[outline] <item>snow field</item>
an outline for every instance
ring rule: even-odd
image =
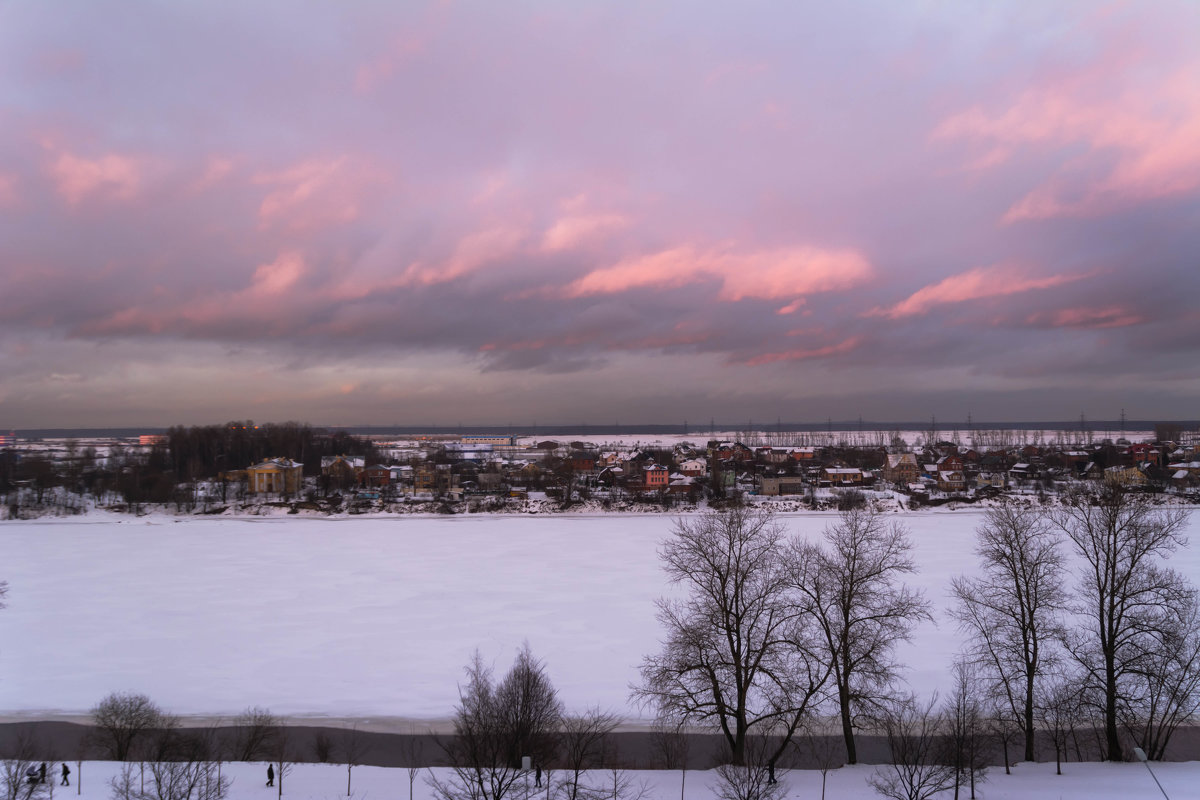
[[[57,521],[8,522],[0,526],[0,578],[10,581],[9,607],[0,614],[0,714],[84,713],[109,691],[142,691],[174,714],[229,715],[256,704],[285,715],[446,720],[452,713],[463,668],[476,648],[502,673],[526,638],[547,669],[569,710],[599,705],[634,719],[642,713],[627,700],[641,658],[660,646],[654,600],[671,590],[661,572],[655,549],[673,526],[667,515],[609,515],[230,519],[89,517]],[[936,623],[922,625],[898,653],[913,688],[922,694],[944,688],[960,638],[944,613],[950,576],[975,571],[974,532],[981,515],[973,510],[894,514],[911,529],[919,573],[910,579],[934,602]],[[790,531],[816,538],[837,514],[801,513],[780,518]],[[1177,554],[1171,566],[1200,583],[1199,544]]]
[[[1101,800],[1108,798],[1158,798],[1159,791],[1143,764],[1074,763],[1065,765],[1063,776],[1054,775],[1054,764],[1020,764],[1007,777],[1000,768],[989,771],[986,781],[977,787],[977,795],[988,800],[1058,800],[1062,798]],[[284,781],[284,800],[331,800],[346,797],[346,768],[335,765],[295,764]],[[359,766],[352,771],[352,798],[408,798],[409,780],[407,769]],[[72,761],[72,787],[55,787],[54,800],[110,800],[109,780],[119,772],[119,762],[83,762],[82,787],[76,786],[79,776]],[[232,778],[228,800],[275,800],[277,789],[265,787],[265,765],[238,763],[222,765],[222,774]],[[876,768],[862,765],[831,770],[827,776],[826,799],[879,798],[867,781]],[[1165,790],[1173,799],[1192,797],[1200,777],[1200,762],[1154,764],[1155,773]],[[672,800],[680,796],[680,772],[637,771],[628,773],[636,785],[644,781],[649,791],[647,800]],[[786,786],[785,797],[820,798],[822,774],[816,770],[781,771],[779,778]],[[686,774],[685,800],[709,800],[715,796],[716,775],[710,771],[690,771]],[[423,769],[413,785],[413,800],[435,800],[426,780],[428,772]],[[546,795],[532,787],[532,777],[528,796],[523,789],[513,794],[511,800],[541,800]],[[46,779],[58,777],[54,771]]]

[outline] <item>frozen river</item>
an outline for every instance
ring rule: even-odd
[[[670,516],[643,515],[398,517],[339,519],[199,519],[95,517],[58,521],[0,523],[0,578],[10,582],[9,607],[0,614],[0,712],[84,712],[110,690],[145,692],[170,712],[185,714],[229,714],[257,704],[280,713],[367,717],[374,715],[443,719],[451,715],[463,667],[476,648],[503,673],[524,639],[543,660],[569,709],[596,705],[639,717],[627,698],[641,658],[659,647],[654,600],[668,590],[655,551],[673,525]],[[960,642],[943,612],[950,576],[974,570],[973,533],[981,514],[970,511],[895,514],[911,529],[919,572],[911,581],[923,587],[936,607],[937,624],[924,624],[901,653],[912,688],[925,693],[940,686]],[[789,530],[816,537],[837,515],[804,513],[780,518]],[[1171,565],[1200,583],[1199,544],[1175,556]]]

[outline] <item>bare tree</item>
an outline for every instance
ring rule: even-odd
[[[141,791],[141,800],[222,800],[228,793],[231,782],[229,778],[218,774],[218,766],[215,760],[216,743],[206,731],[200,730],[181,733],[176,725],[170,725],[158,733],[158,743],[153,749],[153,757],[149,762],[151,778],[149,787]]]
[[[1188,516],[1184,509],[1154,507],[1148,495],[1131,494],[1118,486],[1108,486],[1097,493],[1074,494],[1051,519],[1066,534],[1083,560],[1077,597],[1079,613],[1089,621],[1086,633],[1071,636],[1068,648],[1100,691],[1105,737],[1105,758],[1123,761],[1124,754],[1118,728],[1123,682],[1177,621],[1178,609],[1187,605],[1192,591],[1180,576],[1159,562],[1187,542],[1183,534]]]
[[[976,665],[969,661],[955,662],[953,693],[949,695],[943,713],[945,734],[944,743],[948,762],[954,769],[953,784],[954,800],[958,800],[961,786],[965,783],[969,786],[971,800],[975,800],[976,784],[985,780],[987,768],[987,748],[986,724],[978,692],[978,683]]]
[[[416,733],[415,729],[410,728],[409,734],[404,738],[401,747],[409,784],[409,800],[414,800],[414,792],[415,782],[420,772],[424,758],[424,740]]]
[[[467,683],[459,686],[460,702],[455,714],[453,736],[442,746],[452,773],[446,779],[431,773],[428,782],[436,797],[442,800],[503,800],[514,788],[521,775],[521,759],[524,755],[545,760],[553,743],[552,736],[561,712],[557,697],[541,663],[534,658],[526,644],[509,673],[497,684],[477,651],[467,670]]]
[[[545,763],[552,758],[556,746],[555,734],[562,717],[562,705],[546,673],[544,664],[533,655],[529,643],[525,642],[510,670],[496,688],[496,695],[509,740],[509,762],[519,767],[524,756],[530,757],[533,763]]]
[[[653,745],[663,768],[670,770],[678,769],[681,774],[680,800],[685,800],[686,780],[689,752],[689,743],[683,720],[660,716],[655,719],[652,732]]]
[[[884,704],[878,712],[877,719],[886,736],[891,756],[891,763],[878,768],[868,781],[875,791],[892,800],[926,800],[954,785],[954,768],[938,761],[938,715],[934,712],[937,702],[936,694],[928,703],[921,703],[909,696]]]
[[[313,757],[317,763],[328,763],[333,759],[334,745],[333,737],[327,731],[321,730],[316,733],[313,740],[312,749]]]
[[[806,728],[804,740],[807,752],[822,776],[821,800],[825,800],[827,777],[830,770],[842,765],[843,748],[840,735],[831,735],[831,731],[827,729],[827,723],[823,720],[813,720]]]
[[[275,778],[277,790],[277,797],[281,798],[284,790],[284,779],[291,772],[295,755],[295,750],[290,732],[287,726],[281,722],[270,737],[270,758],[275,770]]]
[[[717,778],[713,791],[720,800],[779,800],[786,795],[786,784],[777,779],[782,770],[776,768],[779,757],[775,740],[769,731],[760,730],[756,735],[749,737],[744,764],[721,763],[713,771]]]
[[[1010,753],[1012,745],[1021,737],[1021,724],[1005,698],[994,694],[988,699],[986,720],[988,729],[995,741],[1000,745],[1003,757],[1003,761],[1006,775],[1011,775],[1011,763]]]
[[[1062,558],[1057,535],[1042,512],[1006,503],[989,509],[977,531],[977,552],[983,568],[979,578],[954,577],[951,591],[958,604],[951,614],[972,642],[967,656],[986,669],[993,690],[1008,703],[1024,737],[1024,761],[1034,761],[1038,678],[1055,662],[1054,644],[1061,640],[1063,630],[1061,616],[1066,604]]]
[[[49,798],[53,781],[44,782],[39,779],[38,762],[41,748],[34,737],[31,727],[23,727],[18,731],[8,757],[1,762],[4,796],[4,800],[45,800]]]
[[[1073,738],[1080,719],[1082,707],[1082,695],[1083,683],[1081,677],[1059,671],[1049,677],[1038,706],[1038,715],[1042,728],[1050,739],[1055,752],[1056,762],[1056,775],[1062,775],[1062,762],[1069,753],[1069,745]]]
[[[571,715],[563,717],[560,735],[559,762],[564,773],[559,783],[559,795],[566,800],[590,800],[597,794],[583,779],[586,771],[601,767],[608,747],[609,736],[618,724],[619,718],[614,714],[593,708],[580,715]]]
[[[633,688],[633,697],[661,714],[718,729],[726,740],[733,765],[745,766],[747,738],[760,729],[771,728],[779,734],[771,761],[776,761],[807,714],[814,698],[828,680],[829,668],[810,647],[812,617],[796,601],[782,549],[783,531],[768,512],[737,506],[689,520],[676,520],[674,534],[659,551],[669,580],[687,587],[686,598],[658,600],[658,616],[668,636],[661,653],[643,659],[640,686]]]
[[[340,747],[341,761],[347,765],[347,797],[351,797],[351,775],[353,767],[361,764],[372,748],[370,742],[361,735],[356,725],[348,731],[344,731]]]
[[[912,590],[900,582],[901,575],[916,572],[910,556],[912,545],[906,529],[898,523],[890,523],[874,509],[853,509],[842,512],[837,523],[825,529],[825,547],[801,541],[793,545],[794,588],[808,599],[815,614],[824,655],[832,669],[848,764],[858,763],[854,736],[855,716],[879,709],[898,678],[899,665],[893,659],[895,645],[909,639],[913,626],[922,619],[931,619],[928,603],[920,592]]]
[[[111,760],[124,761],[128,760],[136,744],[145,738],[148,733],[162,726],[164,715],[160,708],[144,694],[130,693],[112,693],[103,698],[91,711],[97,743],[104,755]]]
[[[1142,658],[1132,666],[1123,687],[1123,702],[1120,707],[1123,725],[1151,760],[1161,760],[1174,733],[1182,725],[1192,722],[1200,708],[1200,607],[1193,592],[1191,602],[1166,619]]]
[[[247,708],[233,719],[234,733],[232,743],[231,760],[246,762],[257,761],[269,757],[272,752],[272,739],[278,730],[280,721],[269,709],[257,706]]]

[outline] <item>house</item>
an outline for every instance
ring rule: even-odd
[[[572,451],[568,457],[570,468],[573,472],[580,473],[592,473],[596,467],[596,454],[585,451]]]
[[[702,459],[690,459],[682,462],[679,466],[679,470],[684,476],[693,477],[704,477],[707,473],[707,463]]]
[[[1147,485],[1148,481],[1144,472],[1136,466],[1113,466],[1104,470],[1104,481],[1109,484],[1126,487]]]
[[[964,490],[965,486],[965,480],[964,473],[959,470],[939,470],[937,477],[937,486],[939,490],[946,492],[960,492]]]
[[[643,469],[642,473],[643,477],[643,482],[640,488],[646,491],[656,491],[667,488],[669,484],[669,470],[664,466],[656,464],[647,464]]]
[[[888,454],[882,473],[885,480],[898,484],[904,484],[916,482],[920,474],[920,469],[916,457],[913,453]]]
[[[298,493],[302,489],[303,465],[286,458],[276,458],[267,460],[246,469],[248,492],[255,494],[273,493],[292,494]]]
[[[715,442],[710,442],[709,449],[712,457],[719,461],[730,460],[740,463],[754,461],[754,453],[750,448],[739,442]]]
[[[365,466],[364,459],[360,457],[348,457],[339,455],[322,457],[321,462],[321,470],[322,476],[328,478],[331,483],[344,488],[356,483],[359,478],[359,474]]]
[[[761,476],[759,480],[758,494],[766,496],[798,495],[804,494],[807,488],[802,479],[797,476]]]
[[[675,473],[670,475],[668,487],[668,493],[675,495],[689,495],[698,490],[698,486],[693,477],[683,475],[679,473]]]
[[[1010,478],[1015,481],[1023,481],[1032,479],[1037,477],[1037,470],[1031,464],[1024,462],[1013,464],[1008,473]]]
[[[388,486],[391,481],[391,472],[388,467],[381,465],[371,465],[363,468],[359,475],[359,483],[365,487],[379,488]]]
[[[976,489],[989,488],[1004,489],[1006,484],[1005,472],[980,472],[976,477],[975,482]]]
[[[822,469],[821,477],[823,481],[828,481],[831,486],[855,486],[863,484],[863,473],[861,469],[855,468],[830,466]]]

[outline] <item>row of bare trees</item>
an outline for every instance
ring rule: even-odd
[[[769,512],[737,507],[677,522],[673,535],[659,550],[666,574],[683,591],[659,602],[658,618],[666,634],[661,651],[644,659],[634,697],[661,717],[721,733],[734,767],[774,766],[803,732],[821,717],[839,720],[847,764],[858,761],[857,732],[865,729],[885,735],[895,763],[877,776],[879,791],[894,797],[928,796],[918,783],[946,788],[973,785],[995,742],[1009,765],[1008,745],[1021,743],[1026,761],[1038,757],[1036,738],[1041,732],[1060,760],[1081,737],[1094,739],[1091,751],[1111,760],[1125,759],[1131,742],[1153,759],[1162,759],[1173,733],[1200,710],[1200,607],[1195,589],[1165,561],[1185,543],[1186,510],[1154,504],[1152,498],[1111,488],[1074,495],[1053,511],[1001,505],[988,510],[977,532],[978,574],[953,579],[951,617],[966,635],[967,645],[954,666],[954,691],[943,701],[920,702],[903,687],[894,651],[920,620],[932,620],[930,601],[903,581],[914,569],[911,540],[902,526],[869,509],[848,510],[826,529],[820,543],[789,537]]]
[[[930,616],[928,600],[901,581],[914,570],[911,541],[904,527],[867,508],[847,510],[826,530],[822,544],[789,537],[769,512],[752,508],[732,508],[676,523],[675,533],[659,552],[670,580],[686,589],[682,597],[659,600],[659,620],[667,634],[662,651],[645,658],[634,697],[663,717],[719,730],[728,745],[731,764],[745,766],[749,739],[756,734],[769,736],[775,745],[764,760],[774,765],[803,726],[830,702],[836,708],[849,764],[857,762],[856,730],[865,719],[873,718],[896,686],[900,669],[894,657],[897,643],[907,640],[915,623]]]
[[[269,764],[277,795],[283,797],[285,779],[301,755],[288,727],[266,708],[250,707],[224,724],[218,722],[205,727],[182,728],[179,718],[166,712],[144,694],[115,692],[102,699],[91,711],[93,726],[87,745],[101,757],[125,763],[111,785],[113,797],[122,800],[222,800],[228,793],[231,779],[221,771],[225,762],[264,762]],[[352,795],[353,768],[362,764],[370,749],[370,742],[354,727],[335,739],[323,734],[316,737],[309,757],[321,762],[335,761],[347,766],[347,797]]]
[[[1110,487],[1098,493],[1073,495],[1059,508],[1048,511],[1001,506],[989,510],[976,535],[982,575],[955,579],[952,589],[956,604],[953,614],[971,642],[966,657],[980,667],[990,695],[1012,719],[1024,741],[1024,759],[1034,758],[1037,730],[1045,730],[1059,755],[1064,750],[1063,729],[1097,723],[1100,755],[1110,760],[1123,760],[1130,740],[1152,759],[1161,759],[1174,732],[1200,709],[1200,601],[1195,587],[1166,563],[1170,556],[1185,544],[1186,510],[1154,505],[1149,497]]]
[[[459,687],[460,701],[455,713],[453,734],[440,742],[441,755],[450,769],[443,776],[431,772],[427,782],[438,800],[500,800],[521,793],[526,797],[544,792],[547,800],[639,800],[647,794],[645,783],[633,779],[621,765],[612,735],[620,720],[615,714],[594,708],[579,714],[566,714],[543,664],[525,645],[504,677],[497,679],[478,653],[466,669],[466,681]],[[686,764],[686,739],[673,731],[662,731],[658,739],[670,766]]]

